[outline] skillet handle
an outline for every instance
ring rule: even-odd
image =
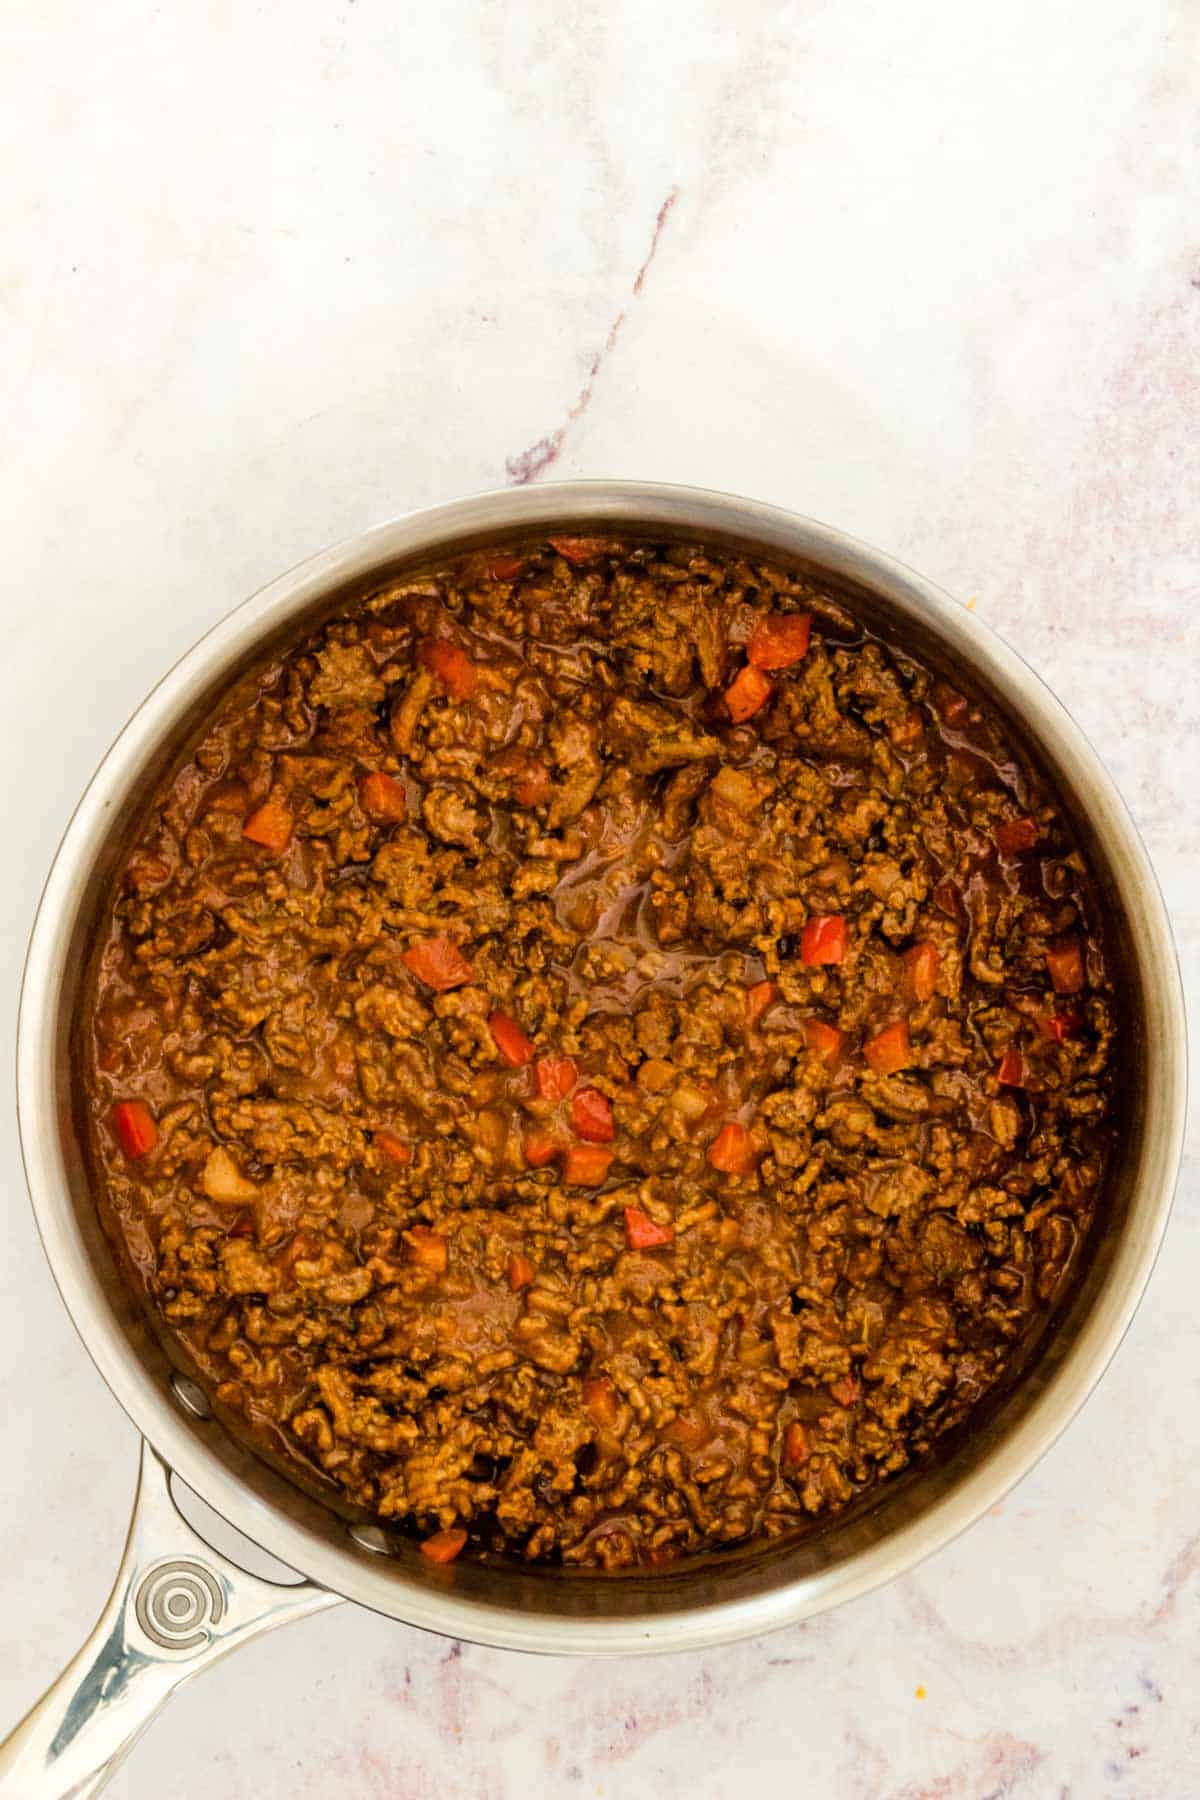
[[[168,1468],[143,1439],[138,1486],[126,1546],[113,1591],[94,1629],[73,1660],[0,1747],[0,1797],[4,1800],[85,1800],[98,1793],[150,1721],[176,1688],[234,1648],[265,1631],[339,1603],[339,1597],[304,1580],[294,1586],[273,1583],[244,1572],[205,1542],[181,1516],[170,1493]]]

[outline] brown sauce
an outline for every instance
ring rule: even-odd
[[[683,1554],[797,1531],[926,1453],[1009,1369],[1061,1285],[1094,1214],[1108,1146],[1113,1003],[1089,872],[1052,794],[999,722],[805,580],[699,547],[565,541],[474,554],[429,575],[393,583],[299,643],[216,710],[191,758],[150,805],[113,894],[89,1021],[86,1082],[107,1208],[151,1309],[225,1409],[348,1501],[420,1534],[435,1560],[497,1548],[532,1560],[657,1569]]]

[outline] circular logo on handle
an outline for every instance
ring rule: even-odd
[[[139,1585],[135,1599],[136,1618],[147,1637],[162,1649],[191,1650],[205,1645],[224,1614],[225,1601],[221,1586],[212,1572],[199,1562],[187,1559],[174,1559],[149,1570]]]

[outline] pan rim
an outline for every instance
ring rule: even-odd
[[[994,631],[924,577],[856,538],[777,506],[699,488],[657,483],[596,480],[492,491],[402,515],[308,558],[227,613],[164,674],[118,735],[71,814],[39,901],[23,974],[17,1037],[17,1109],[22,1154],[38,1230],[60,1294],[92,1360],[122,1408],[180,1478],[238,1530],[333,1593],[421,1628],[497,1647],[588,1655],[697,1649],[777,1629],[863,1594],[910,1569],[972,1524],[1038,1462],[1090,1395],[1123,1337],[1149,1280],[1167,1222],[1182,1152],[1186,1104],[1186,1036],[1182,990],[1168,919],[1152,866],[1118,791],[1092,746],[1052,691]],[[97,1280],[71,1209],[57,1136],[45,1123],[57,1091],[50,1044],[75,903],[121,789],[196,691],[294,613],[387,561],[466,538],[565,522],[624,529],[678,527],[702,536],[718,529],[808,557],[832,573],[847,572],[913,613],[1033,719],[1056,755],[1068,764],[1119,878],[1138,899],[1140,974],[1157,1023],[1143,1152],[1129,1221],[1092,1312],[1044,1390],[995,1449],[953,1489],[871,1547],[820,1572],[758,1594],[670,1612],[591,1619],[527,1613],[381,1572],[363,1552],[325,1540],[232,1477],[125,1344]]]

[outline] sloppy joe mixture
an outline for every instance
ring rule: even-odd
[[[997,720],[802,578],[704,548],[561,537],[527,549],[495,549],[387,586],[313,633],[219,705],[192,755],[154,800],[113,892],[88,1023],[86,1084],[107,1214],[150,1306],[228,1416],[356,1507],[416,1534],[434,1561],[489,1552],[607,1568],[662,1568],[681,1555],[796,1531],[901,1469],[971,1411],[1037,1328],[1089,1226],[1104,1168],[1113,1015],[1087,870],[1051,795]]]

